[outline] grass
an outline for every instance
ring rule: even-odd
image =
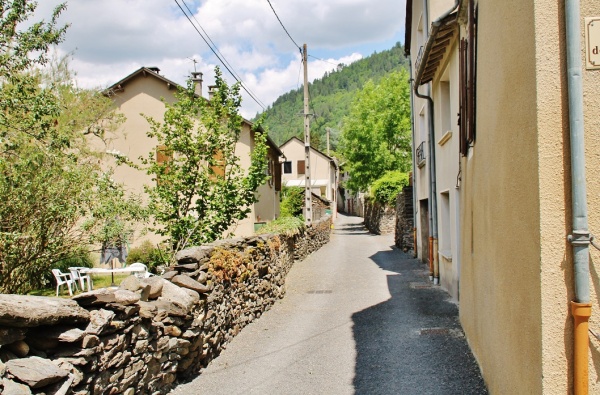
[[[281,217],[277,219],[268,223],[257,231],[256,234],[264,234],[271,233],[291,235],[298,233],[298,230],[304,226],[304,222],[303,219],[296,217]]]
[[[91,275],[93,287],[94,290],[102,288],[107,288],[111,286],[111,275]],[[40,290],[36,290],[29,293],[30,295],[41,296],[56,296],[56,287],[52,288],[45,288]],[[129,275],[125,274],[114,275],[115,285],[119,285]],[[62,286],[60,289],[59,297],[70,298],[70,296],[66,287]],[[83,292],[78,288],[73,290],[75,295],[79,294]],[[79,283],[77,285],[79,288]]]

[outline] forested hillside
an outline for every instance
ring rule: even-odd
[[[404,50],[401,44],[397,43],[392,49],[377,53],[331,72],[309,84],[310,104],[310,111],[316,115],[311,120],[311,145],[324,151],[326,144],[326,128],[331,128],[331,146],[335,151],[343,118],[348,114],[351,103],[356,93],[361,89],[367,81],[372,80],[376,83],[384,76],[392,71],[408,67],[408,62],[404,55]],[[301,115],[303,111],[303,89],[299,88],[280,96],[265,112],[266,116],[265,123],[268,128],[270,137],[279,145],[295,135],[303,140],[303,119]]]

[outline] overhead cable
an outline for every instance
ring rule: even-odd
[[[293,43],[299,50],[301,53],[302,51],[302,49],[296,42],[292,37],[286,28],[283,24],[281,20],[276,12],[273,7],[270,0],[267,0],[267,1],[271,8],[274,14],[281,25],[285,32]]]
[[[212,41],[205,32],[207,38],[202,34],[196,25],[189,16],[181,5],[178,0],[174,0],[182,12],[209,48],[225,68],[231,75],[240,85],[245,92],[264,110],[266,109],[266,106],[247,88],[243,82],[230,67],[229,63],[224,59],[223,55],[219,56],[218,49],[214,48],[209,42],[209,39],[211,43]],[[184,0],[181,1],[192,15],[193,17],[193,14],[187,5]],[[198,26],[203,30],[198,22]]]

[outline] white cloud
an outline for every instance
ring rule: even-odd
[[[194,65],[190,58],[198,60],[197,68],[204,73],[205,86],[212,84],[214,64],[220,64],[173,0],[70,0],[60,22],[71,24],[65,42],[61,44],[59,53],[74,52],[72,66],[77,73],[79,84],[88,87],[107,86],[119,80],[142,66],[157,66],[166,77],[182,84]],[[268,106],[280,95],[298,86],[300,55],[274,15],[266,0],[185,0],[197,20],[218,47],[221,54],[262,102]],[[381,42],[388,42],[403,33],[404,6],[397,1],[347,0],[270,0],[273,6],[290,34],[299,45],[308,44],[310,54],[318,54],[324,61],[309,58],[309,79],[320,78],[325,71],[330,71],[339,63],[350,63],[373,52]],[[45,0],[40,2],[37,15],[48,18],[52,8],[62,0]],[[246,97],[243,104],[243,115],[252,117],[261,108],[252,100]],[[229,82],[233,81],[225,69],[221,66]]]

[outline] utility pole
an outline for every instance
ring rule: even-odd
[[[327,145],[327,155],[330,156],[330,134],[331,128],[327,127],[326,129]]]
[[[305,216],[305,224],[308,225],[312,224],[312,207],[311,184],[310,152],[310,142],[309,107],[308,84],[307,59],[307,45],[304,43],[303,48],[304,82],[304,131],[305,153],[305,208],[304,212]]]

